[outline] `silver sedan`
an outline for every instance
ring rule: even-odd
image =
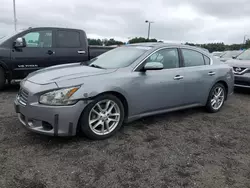
[[[234,77],[232,68],[226,64],[222,64],[208,53],[201,49],[189,46],[181,45],[158,43],[147,43],[122,46],[105,53],[85,64],[79,63],[67,64],[46,68],[32,73],[21,82],[20,90],[15,100],[14,105],[20,121],[25,127],[32,131],[48,135],[61,136],[73,136],[79,131],[83,133],[88,137],[92,139],[104,139],[111,136],[117,132],[124,122],[129,122],[147,116],[173,111],[201,106],[205,106],[208,111],[214,113],[220,110],[228,96],[233,93]]]

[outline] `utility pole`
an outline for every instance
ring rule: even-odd
[[[13,4],[14,18],[14,25],[15,33],[17,30],[17,24],[16,13],[16,9],[15,0],[13,0]]]
[[[154,22],[146,20],[146,21],[144,22],[149,24],[148,27],[148,35],[147,39],[149,39],[150,35],[151,23],[155,23]]]
[[[246,37],[249,35],[244,35],[243,46],[246,42]]]

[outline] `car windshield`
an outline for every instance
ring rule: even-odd
[[[0,36],[0,44],[1,44],[9,37],[6,36]]]
[[[131,64],[143,54],[151,48],[149,47],[133,46],[135,47],[130,46],[126,47],[127,46],[123,47],[119,47],[102,54],[99,56],[93,59],[89,62],[89,66],[92,66],[98,68],[110,69],[127,67],[128,66]]]
[[[236,56],[240,54],[242,52],[240,51],[228,51],[220,56],[222,57],[220,58],[233,58],[231,57]]]
[[[223,54],[223,52],[213,52],[213,56],[219,56]]]
[[[0,45],[4,42],[15,34],[16,34],[16,32],[12,32],[6,35],[0,36]]]
[[[238,56],[237,57],[236,59],[243,60],[250,60],[250,49],[249,49],[245,51]]]

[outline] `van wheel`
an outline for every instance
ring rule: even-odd
[[[85,108],[83,113],[80,119],[80,125],[79,125],[83,134],[87,137],[91,139],[98,140],[105,139],[115,134],[120,128],[121,127],[124,120],[124,108],[122,102],[116,97],[110,94],[106,94],[98,97]]]
[[[224,103],[226,96],[226,90],[223,84],[219,83],[216,83],[211,90],[207,101],[206,108],[208,112],[214,113],[219,111],[222,107]]]
[[[0,67],[0,90],[2,90],[4,88],[6,80],[5,73],[3,69],[3,68]]]

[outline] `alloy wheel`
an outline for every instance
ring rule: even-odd
[[[212,94],[211,101],[210,100],[211,104],[211,107],[215,110],[216,110],[220,109],[223,104],[225,97],[225,93],[223,88],[219,86],[215,88]]]
[[[90,128],[95,134],[100,135],[106,135],[110,133],[116,128],[119,123],[121,114],[120,109],[117,103],[112,100],[102,100],[95,104],[90,111],[89,116],[89,126]]]

